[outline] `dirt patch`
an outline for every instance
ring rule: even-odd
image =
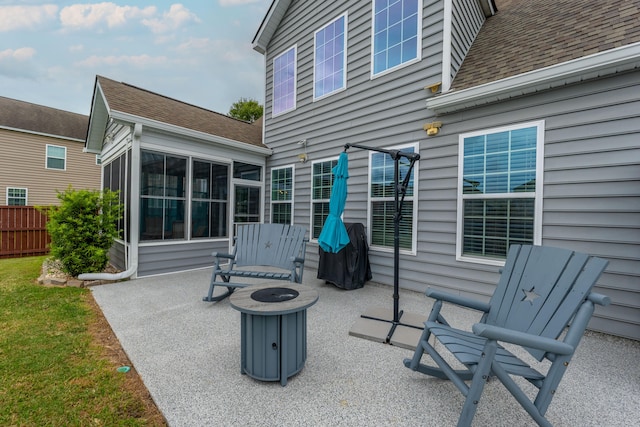
[[[138,373],[126,354],[121,345],[91,293],[87,293],[87,302],[91,309],[95,314],[95,320],[89,327],[89,332],[93,337],[94,343],[103,349],[104,356],[113,364],[114,372],[118,367],[127,366],[131,369],[123,375],[125,375],[124,387],[127,391],[137,396],[143,404],[143,413],[129,414],[139,419],[144,419],[149,426],[166,426],[168,425],[163,415],[156,405]]]

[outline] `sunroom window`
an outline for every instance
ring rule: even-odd
[[[457,253],[459,258],[494,260],[504,260],[511,244],[540,244],[541,238],[543,133],[544,129],[544,122],[526,124],[460,135],[460,159],[458,193],[458,236]]]
[[[370,156],[370,191],[369,195],[370,207],[370,239],[372,247],[394,249],[394,217],[396,213],[395,204],[395,162],[388,153],[372,152]],[[410,178],[402,207],[400,224],[399,245],[401,250],[415,253],[415,220],[417,213],[417,204],[414,199],[415,187],[415,169],[412,169]],[[408,173],[410,161],[402,156],[399,161],[399,180],[402,181]],[[404,152],[416,152],[417,146],[393,147]]]
[[[193,165],[191,213],[191,237],[196,238],[205,238],[224,237],[228,236],[228,203],[229,181],[229,169],[228,165],[200,160],[193,160]]]

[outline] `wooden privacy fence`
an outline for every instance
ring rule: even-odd
[[[12,258],[47,254],[49,251],[48,245],[51,241],[46,229],[47,216],[37,210],[32,206],[0,206],[0,258]]]

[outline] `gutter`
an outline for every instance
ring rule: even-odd
[[[129,268],[125,271],[118,273],[82,273],[77,278],[81,280],[107,280],[114,281],[129,278],[136,275],[138,264],[139,223],[139,221],[131,221],[130,228],[130,233],[131,239],[129,249]],[[140,140],[142,132],[142,124],[137,123],[134,125],[131,152],[131,176],[140,177]],[[127,177],[126,180],[131,182],[131,194],[139,194],[140,180]],[[139,218],[139,204],[132,202],[130,208],[131,218]],[[139,198],[132,197],[131,199],[139,200]]]
[[[518,75],[462,90],[445,93],[430,99],[426,103],[427,108],[437,113],[448,113],[536,92],[577,82],[640,68],[640,42],[620,47]]]

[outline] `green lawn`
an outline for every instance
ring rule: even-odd
[[[146,419],[142,400],[124,387],[126,374],[118,373],[112,363],[107,360],[101,347],[94,342],[88,326],[97,319],[88,302],[91,296],[88,290],[68,287],[44,287],[36,283],[44,257],[13,259],[0,259],[0,425],[5,426],[142,426],[155,424]]]

